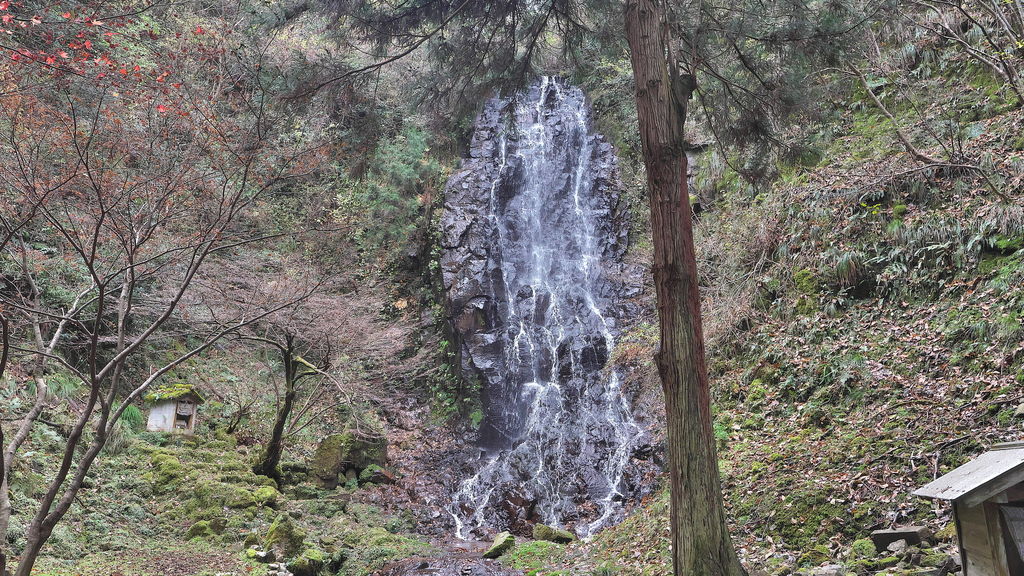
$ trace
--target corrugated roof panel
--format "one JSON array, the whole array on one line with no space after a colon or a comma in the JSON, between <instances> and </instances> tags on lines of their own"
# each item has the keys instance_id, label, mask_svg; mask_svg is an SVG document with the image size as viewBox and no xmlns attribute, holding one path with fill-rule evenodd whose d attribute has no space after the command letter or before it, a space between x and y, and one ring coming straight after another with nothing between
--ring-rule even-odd
<instances>
[{"instance_id":1,"label":"corrugated roof panel","mask_svg":"<svg viewBox=\"0 0 1024 576\"><path fill-rule=\"evenodd\" d=\"M1018 448L1005 447L985 453L915 491L914 495L929 498L948 500L957 500L979 489L986 487L992 488L994 484L1003 485L1003 482L997 482L1001 477L1012 474L1024 475L1024 447Z\"/></svg>"}]
</instances>

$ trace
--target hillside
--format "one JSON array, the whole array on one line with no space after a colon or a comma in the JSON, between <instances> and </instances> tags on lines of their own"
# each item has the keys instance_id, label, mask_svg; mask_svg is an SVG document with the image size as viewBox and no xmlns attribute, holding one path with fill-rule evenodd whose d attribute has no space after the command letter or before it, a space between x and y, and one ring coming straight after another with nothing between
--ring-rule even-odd
<instances>
[{"instance_id":1,"label":"hillside","mask_svg":"<svg viewBox=\"0 0 1024 576\"><path fill-rule=\"evenodd\" d=\"M664 404L657 366L659 316L651 270L654 251L633 73L625 40L607 30L620 11L543 16L513 1L469 9L412 2L414 14L394 17L390 3L247 2L182 10L142 5L114 14L101 3L0 2L13 57L0 63L0 319L2 326L0 561L17 576L364 576L665 575L673 573ZM871 12L834 41L835 55L815 43L841 19L816 23L806 39L782 25L779 38L831 60L744 44L764 39L740 27L718 68L694 68L698 87L685 128L714 432L728 524L739 557L750 574L941 576L963 570L951 507L910 493L1024 430L1024 100L1018 80L1024 21L993 22L957 8L916 3L906 9ZM924 543L877 552L870 532L914 525L934 533ZM506 34L521 47L505 60L473 52ZM514 545L484 556L506 530ZM722 85L751 97L726 103ZM162 403L171 423L147 421Z\"/></svg>"},{"instance_id":2,"label":"hillside","mask_svg":"<svg viewBox=\"0 0 1024 576\"><path fill-rule=\"evenodd\" d=\"M814 126L809 158L779 164L779 179L763 190L745 185L714 151L698 158L697 192L702 200L698 231L718 438L728 511L748 566L774 574L838 562L859 573L866 569L854 542L881 528L924 523L947 541L955 537L950 509L912 496L911 492L997 443L1020 439L1024 295L1024 198L1021 191L1020 109L994 88L997 81L957 53L922 44L923 60L945 62L932 70L910 69L898 82L875 89L887 106L909 112L900 125L924 151L943 154L932 130L936 119L955 115L958 152L998 178L995 185L978 172L923 165L908 158L890 122L861 88L849 90L825 121ZM667 504L663 495L648 502L625 523L602 534L563 561L569 571L606 565L630 573L671 573L665 548ZM657 374L647 360L658 343L649 322L625 338L619 361L638 370L635 375L657 403Z\"/></svg>"}]
</instances>

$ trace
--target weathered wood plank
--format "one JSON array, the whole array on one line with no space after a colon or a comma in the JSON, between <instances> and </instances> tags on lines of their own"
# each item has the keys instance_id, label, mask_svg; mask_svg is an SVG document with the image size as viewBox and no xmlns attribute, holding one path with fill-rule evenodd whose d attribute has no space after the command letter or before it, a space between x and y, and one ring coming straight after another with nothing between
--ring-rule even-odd
<instances>
[{"instance_id":1,"label":"weathered wood plank","mask_svg":"<svg viewBox=\"0 0 1024 576\"><path fill-rule=\"evenodd\" d=\"M1024 448L1007 448L988 452L957 468L914 492L916 496L947 500L970 499L969 505L974 506L994 494L1024 481Z\"/></svg>"}]
</instances>

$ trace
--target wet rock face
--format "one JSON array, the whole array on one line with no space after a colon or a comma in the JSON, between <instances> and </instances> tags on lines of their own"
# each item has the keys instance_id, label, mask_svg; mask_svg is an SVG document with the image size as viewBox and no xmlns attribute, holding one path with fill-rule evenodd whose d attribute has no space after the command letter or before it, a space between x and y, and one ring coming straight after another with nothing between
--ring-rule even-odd
<instances>
[{"instance_id":1,"label":"wet rock face","mask_svg":"<svg viewBox=\"0 0 1024 576\"><path fill-rule=\"evenodd\" d=\"M574 522L583 534L612 517L624 495L631 451L642 434L619 387L619 375L605 369L623 324L636 314L628 300L640 292L639 275L620 262L627 245L628 216L620 198L621 189L613 147L590 129L589 109L580 90L546 79L512 99L491 99L480 114L468 156L447 184L442 224L441 270L446 291L448 319L457 347L463 376L480 383L484 414L478 440L485 453L472 476L460 485L452 512L461 536L474 529L484 532L507 530L527 535L538 520L559 526Z\"/></svg>"}]
</instances>

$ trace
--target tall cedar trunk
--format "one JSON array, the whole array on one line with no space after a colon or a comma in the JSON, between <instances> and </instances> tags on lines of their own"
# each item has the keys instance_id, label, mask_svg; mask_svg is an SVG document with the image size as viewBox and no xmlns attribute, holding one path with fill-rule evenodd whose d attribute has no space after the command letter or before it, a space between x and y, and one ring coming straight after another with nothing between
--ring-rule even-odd
<instances>
[{"instance_id":1,"label":"tall cedar trunk","mask_svg":"<svg viewBox=\"0 0 1024 576\"><path fill-rule=\"evenodd\" d=\"M291 337L287 337L287 346L282 349L282 353L285 366L285 393L283 401L278 410L270 439L260 460L253 468L254 473L272 478L280 485L281 477L279 466L283 450L283 441L284 431L291 413L297 393L296 386L298 364L294 361L294 351Z\"/></svg>"},{"instance_id":2,"label":"tall cedar trunk","mask_svg":"<svg viewBox=\"0 0 1024 576\"><path fill-rule=\"evenodd\" d=\"M745 574L729 537L725 519L713 429L701 320L700 303L690 204L687 186L687 164L683 134L686 98L673 98L669 61L671 54L663 7L655 0L628 0L625 21L635 82L640 134L647 173L654 251L653 273L659 310L661 347L656 359L665 395L667 423L667 456L671 477L671 525L674 574L678 576L729 576Z\"/></svg>"}]
</instances>

